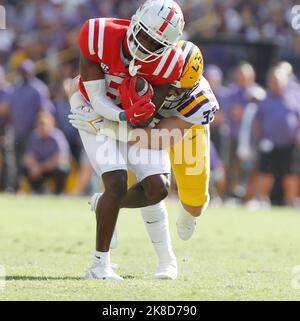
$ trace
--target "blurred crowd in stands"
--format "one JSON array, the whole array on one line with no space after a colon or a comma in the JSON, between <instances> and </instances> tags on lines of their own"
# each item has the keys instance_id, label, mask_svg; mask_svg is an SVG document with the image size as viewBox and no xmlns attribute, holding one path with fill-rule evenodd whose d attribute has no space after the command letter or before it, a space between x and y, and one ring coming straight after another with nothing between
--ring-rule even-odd
<instances>
[{"instance_id":1,"label":"blurred crowd in stands","mask_svg":"<svg viewBox=\"0 0 300 321\"><path fill-rule=\"evenodd\" d=\"M271 41L279 47L277 62L270 68L264 84L256 83L256 71L249 63L236 61L234 68L222 65L222 59L213 58L222 55L222 46L217 46L211 54L205 67L205 73L219 101L221 110L217 115L211 129L212 147L212 193L220 202L230 198L238 198L252 206L269 206L271 198L273 202L299 207L300 141L299 135L300 103L300 31L291 28L292 8L298 2L287 0L201 0L180 0L186 22L186 38L196 36L214 39L221 35L226 39L239 39L253 43ZM130 18L141 1L125 0L36 0L21 1L15 0L6 1L0 0L0 5L5 5L7 17L7 30L0 30L0 189L12 192L29 189L39 193L49 189L58 194L64 192L80 195L87 194L97 180L91 180L92 172L77 133L68 122L69 105L64 89L68 80L78 74L78 62L77 37L79 29L86 19L100 16ZM44 181L51 176L53 186L44 185Z\"/></svg>"},{"instance_id":2,"label":"blurred crowd in stands","mask_svg":"<svg viewBox=\"0 0 300 321\"><path fill-rule=\"evenodd\" d=\"M206 66L205 75L209 82L220 103L221 108L211 126L211 139L217 150L221 160L217 168L223 168L223 172L212 168L213 178L219 184L218 195L224 197L236 197L246 202L252 207L270 207L270 199L279 204L283 203L295 207L299 207L300 153L300 84L293 73L292 65L287 62L280 62L269 70L267 74L267 81L265 89L255 82L255 72L252 66L246 62L241 62L234 70L232 76L232 82L224 87L222 70L215 65ZM212 154L212 160L216 157Z\"/></svg>"}]
</instances>

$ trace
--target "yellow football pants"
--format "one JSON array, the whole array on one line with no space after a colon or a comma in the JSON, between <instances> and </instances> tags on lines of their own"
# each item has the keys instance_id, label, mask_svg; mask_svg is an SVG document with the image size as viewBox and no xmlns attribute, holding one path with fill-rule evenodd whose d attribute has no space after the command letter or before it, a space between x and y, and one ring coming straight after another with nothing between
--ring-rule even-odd
<instances>
[{"instance_id":1,"label":"yellow football pants","mask_svg":"<svg viewBox=\"0 0 300 321\"><path fill-rule=\"evenodd\" d=\"M209 154L209 126L194 125L188 132L182 141L171 147L169 151L170 159L177 185L179 198L182 203L193 207L204 206L209 199L209 190L208 192L209 182L210 165ZM135 181L134 175L129 170L128 177L128 185L131 186Z\"/></svg>"}]
</instances>

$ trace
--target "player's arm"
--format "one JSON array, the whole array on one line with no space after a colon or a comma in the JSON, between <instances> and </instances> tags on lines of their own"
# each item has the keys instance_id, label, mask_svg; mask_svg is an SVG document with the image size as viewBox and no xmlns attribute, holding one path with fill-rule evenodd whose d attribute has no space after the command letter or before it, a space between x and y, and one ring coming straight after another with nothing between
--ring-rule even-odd
<instances>
[{"instance_id":1,"label":"player's arm","mask_svg":"<svg viewBox=\"0 0 300 321\"><path fill-rule=\"evenodd\" d=\"M64 83L64 88L67 95L68 95L71 107L71 113L68 117L70 122L76 129L84 131L88 133L96 135L100 128L102 128L102 122L108 123L108 132L111 132L112 126L117 131L119 125L126 128L126 122L124 123L122 120L122 124L116 121L111 120L107 117L103 117L92 108L90 103L86 101L79 91L79 76L69 81ZM130 108L124 112L126 121L134 123L135 121L140 122L140 119L148 119L155 111L155 107L151 100L144 100L142 99L137 102Z\"/></svg>"},{"instance_id":2,"label":"player's arm","mask_svg":"<svg viewBox=\"0 0 300 321\"><path fill-rule=\"evenodd\" d=\"M177 61L177 62L168 78L164 79L163 83L160 78L160 84L157 83L157 79L152 78L152 82L150 79L148 81L151 83L154 93L152 97L152 101L154 104L156 108L156 113L161 109L164 102L169 93L171 84L180 77L180 76L182 72L183 60L183 56L179 54ZM155 113L149 120L143 123L138 127L145 127L149 125L152 121L155 116ZM181 52L181 48L178 48L180 52Z\"/></svg>"},{"instance_id":3,"label":"player's arm","mask_svg":"<svg viewBox=\"0 0 300 321\"><path fill-rule=\"evenodd\" d=\"M130 135L130 139L131 143L136 144L140 147L144 148L148 145L152 149L166 149L180 141L185 135L188 129L190 129L194 124L203 125L209 125L214 119L214 114L219 108L218 102L213 95L208 99L204 93L193 99L189 105L178 108L176 116L162 119L156 124L155 128L151 130L150 128L145 129L147 136L140 133L141 139L137 138L138 134L133 131Z\"/></svg>"},{"instance_id":4,"label":"player's arm","mask_svg":"<svg viewBox=\"0 0 300 321\"><path fill-rule=\"evenodd\" d=\"M146 127L150 124L155 116L155 113L157 113L161 108L166 97L167 96L170 89L170 84L166 84L164 85L156 86L152 86L153 90L153 95L151 99L152 102L155 106L155 112L151 118L150 117L147 121L141 122L135 126L141 128Z\"/></svg>"},{"instance_id":5,"label":"player's arm","mask_svg":"<svg viewBox=\"0 0 300 321\"><path fill-rule=\"evenodd\" d=\"M101 59L96 52L95 48L91 48L90 44L91 42L91 36L98 39L99 35L97 32L92 33L90 32L91 20L88 20L81 28L78 41L80 52L80 76L83 82L84 87L89 98L91 105L98 114L108 119L115 121L119 121L124 120L124 113L110 98L106 96L106 89L105 76L100 67ZM78 100L80 100L78 92L77 94Z\"/></svg>"},{"instance_id":6,"label":"player's arm","mask_svg":"<svg viewBox=\"0 0 300 321\"><path fill-rule=\"evenodd\" d=\"M96 80L100 80L104 79L104 74L101 69L99 65L99 61L94 61L87 57L81 50L80 53L80 62L79 67L81 79L85 82Z\"/></svg>"},{"instance_id":7,"label":"player's arm","mask_svg":"<svg viewBox=\"0 0 300 321\"><path fill-rule=\"evenodd\" d=\"M154 91L153 98L152 96L152 101L156 107L156 112L158 112L161 108L169 92L170 88L170 84L166 84L164 85L156 86L152 86Z\"/></svg>"},{"instance_id":8,"label":"player's arm","mask_svg":"<svg viewBox=\"0 0 300 321\"><path fill-rule=\"evenodd\" d=\"M134 145L139 148L156 149L162 150L163 149L167 149L181 141L184 137L187 132L193 125L193 124L186 121L177 117L171 117L162 120L153 128L134 129L130 131L129 138L129 144Z\"/></svg>"},{"instance_id":9,"label":"player's arm","mask_svg":"<svg viewBox=\"0 0 300 321\"><path fill-rule=\"evenodd\" d=\"M103 73L99 66L99 62L96 62L90 59L81 51L80 56L80 74L82 81L89 98L91 104L95 111L100 115L108 119L115 121L125 121L124 114L123 110L118 107L110 98L106 96L106 85Z\"/></svg>"},{"instance_id":10,"label":"player's arm","mask_svg":"<svg viewBox=\"0 0 300 321\"><path fill-rule=\"evenodd\" d=\"M80 75L91 105L97 114L109 120L119 122L126 122L126 121L134 123L148 118L154 114L154 104L150 101L141 101L134 105L129 109L125 111L117 106L106 94L106 83L104 78L104 74L99 67L99 61L94 61L95 57L88 57L86 53L82 50L80 54ZM82 101L79 95L81 93L77 93L70 101L72 109L73 108L81 105Z\"/></svg>"}]
</instances>

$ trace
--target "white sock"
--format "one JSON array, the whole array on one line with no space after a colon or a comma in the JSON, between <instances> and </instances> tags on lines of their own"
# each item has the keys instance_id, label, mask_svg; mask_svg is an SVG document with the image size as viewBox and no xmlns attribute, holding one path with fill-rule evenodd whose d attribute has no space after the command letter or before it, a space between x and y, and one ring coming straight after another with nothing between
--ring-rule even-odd
<instances>
[{"instance_id":1,"label":"white sock","mask_svg":"<svg viewBox=\"0 0 300 321\"><path fill-rule=\"evenodd\" d=\"M183 217L186 221L196 221L197 218L191 215L183 206L181 202L180 203L180 211Z\"/></svg>"},{"instance_id":2,"label":"white sock","mask_svg":"<svg viewBox=\"0 0 300 321\"><path fill-rule=\"evenodd\" d=\"M94 258L93 256L93 261L95 264L108 265L110 264L110 254L109 250L108 252L95 251Z\"/></svg>"},{"instance_id":3,"label":"white sock","mask_svg":"<svg viewBox=\"0 0 300 321\"><path fill-rule=\"evenodd\" d=\"M141 212L147 231L159 260L159 263L169 262L171 260L176 258L172 248L169 228L168 215L167 209L163 200L157 204L147 207L141 208Z\"/></svg>"}]
</instances>

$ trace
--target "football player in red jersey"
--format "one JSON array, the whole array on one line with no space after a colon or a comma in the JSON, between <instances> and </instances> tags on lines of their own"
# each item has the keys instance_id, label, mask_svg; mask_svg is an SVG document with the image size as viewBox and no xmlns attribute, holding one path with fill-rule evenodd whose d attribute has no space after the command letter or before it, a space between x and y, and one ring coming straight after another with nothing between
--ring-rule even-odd
<instances>
[{"instance_id":1,"label":"football player in red jersey","mask_svg":"<svg viewBox=\"0 0 300 321\"><path fill-rule=\"evenodd\" d=\"M110 18L89 19L82 28L79 35L80 59L80 91L90 103L93 109L100 115L107 119L120 122L139 123L151 118L155 111L155 106L160 106L168 92L170 83L179 78L183 64L182 51L176 44L183 31L184 21L180 7L173 0L147 0L137 11L130 21ZM124 155L124 151L133 154L134 148L117 142L104 135L96 140L94 135L80 131L84 147L95 170L103 180L105 191L98 203L96 211L97 224L96 251L92 265L86 277L117 280L123 280L112 269L110 264L109 247L121 204L127 192L127 163L138 176L141 182L138 192L142 207L158 203L167 195L167 189L168 181L164 174L170 174L170 166L168 156L164 151L142 150L139 164L129 162ZM119 104L118 88L124 77L130 75L140 75L151 83L154 87L153 104L149 98L140 101L124 111ZM71 96L71 105L79 105L82 98L78 92ZM152 154L147 159L161 159L157 164L143 163L144 153ZM160 88L159 95L154 92L157 84ZM174 254L170 252L170 260L174 260ZM158 271L158 277L165 276Z\"/></svg>"},{"instance_id":2,"label":"football player in red jersey","mask_svg":"<svg viewBox=\"0 0 300 321\"><path fill-rule=\"evenodd\" d=\"M208 83L202 75L203 67L203 59L200 49L191 42L182 41L178 42L182 47L185 60L184 68L180 79L170 86L170 93L159 112L155 115L151 125L142 131L131 129L128 125L120 131L122 126L118 123L104 119L101 127L95 128L90 122L100 117L93 112L87 113L83 110L76 110L70 117L71 122L74 127L95 134L99 131L103 134L124 142L131 141L137 144L142 148L168 148L179 138L183 140L171 148L169 153L178 186L179 196L181 202L180 213L177 222L177 229L179 237L184 240L190 239L194 232L197 217L201 215L207 207L209 199L208 189L209 173L209 128L208 124L213 120L215 112L219 109L217 101ZM155 235L148 233L153 243L168 231L163 229L164 223L163 219L165 206L163 201L154 205L142 208L141 213L148 228L155 229L161 233ZM141 88L136 89L137 77L129 77L124 80L119 88L121 100L124 106L131 105L137 100L142 99L137 93ZM96 208L99 194L94 194L90 201L92 208ZM173 137L175 128L177 135ZM121 205L125 207L126 201ZM162 131L156 131L159 127ZM134 137L138 137L137 142Z\"/></svg>"}]
</instances>

